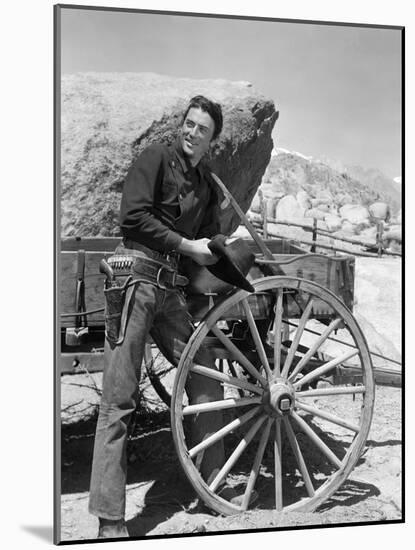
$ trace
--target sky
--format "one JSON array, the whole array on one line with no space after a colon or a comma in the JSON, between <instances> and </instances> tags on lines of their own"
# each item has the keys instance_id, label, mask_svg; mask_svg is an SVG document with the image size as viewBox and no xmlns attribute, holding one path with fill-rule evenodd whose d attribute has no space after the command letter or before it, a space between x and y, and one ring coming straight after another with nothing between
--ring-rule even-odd
<instances>
[{"instance_id":1,"label":"sky","mask_svg":"<svg viewBox=\"0 0 415 550\"><path fill-rule=\"evenodd\" d=\"M274 145L317 158L329 158L347 165L359 165L366 168L377 168L390 178L401 177L401 31L395 28L358 27L277 21L264 21L224 18L75 9L64 8L61 13L61 73L90 71L105 72L152 72L172 76L200 79L219 78L235 81L242 80L251 82L256 90L273 100L280 115L273 132Z\"/></svg>"}]
</instances>

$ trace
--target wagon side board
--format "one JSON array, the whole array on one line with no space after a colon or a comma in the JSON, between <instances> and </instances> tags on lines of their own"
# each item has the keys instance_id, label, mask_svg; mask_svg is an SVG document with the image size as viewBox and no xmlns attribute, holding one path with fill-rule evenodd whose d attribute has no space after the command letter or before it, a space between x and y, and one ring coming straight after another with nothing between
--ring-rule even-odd
<instances>
[{"instance_id":1,"label":"wagon side board","mask_svg":"<svg viewBox=\"0 0 415 550\"><path fill-rule=\"evenodd\" d=\"M85 251L85 271L83 276L85 300L85 310L88 311L102 309L104 305L104 300L103 289L105 276L99 272L99 264L102 258L110 256L112 253ZM60 256L61 264L60 275L61 273L60 290L60 314L76 313L76 293L78 278L78 266L79 258L77 252L62 251ZM88 325L101 325L105 322L103 312L91 314L87 316ZM61 321L62 327L72 327L75 323L75 317L63 317Z\"/></svg>"},{"instance_id":2,"label":"wagon side board","mask_svg":"<svg viewBox=\"0 0 415 550\"><path fill-rule=\"evenodd\" d=\"M80 273L80 261L84 268L82 274L85 291L85 310L90 311L104 308L103 286L105 276L99 273L100 259L110 257L120 242L120 238L70 238L61 240L60 265L60 281L59 304L60 313L75 313L77 284ZM286 240L272 239L265 242L280 263L279 268L284 275L307 279L315 282L328 289L341 298L348 308L352 311L354 295L354 273L355 265L353 256L325 256L309 254L292 241ZM60 374L73 374L83 372L97 372L103 370L103 345L104 313L100 312L87 315L87 323L90 330L88 342L71 349L67 347L61 358L60 367ZM211 292L211 295L197 294L188 296L189 307L198 318L204 315L208 309L222 299L221 292ZM199 267L197 274L202 290L210 292L213 281L222 293L231 290L230 286L217 279L205 268ZM385 368L374 368L375 381L378 385L401 386L401 373ZM259 319L266 316L267 301L266 296L259 296L250 304L255 318ZM356 374L353 369L344 367L337 372L344 382L356 383ZM61 327L62 331L75 326L75 316L61 318ZM248 276L251 280L264 276L261 265L255 264ZM314 304L314 316L325 315L324 308L319 309L319 303ZM254 242L249 240L248 244L259 259L258 249ZM243 312L235 311L235 319L240 318Z\"/></svg>"}]
</instances>

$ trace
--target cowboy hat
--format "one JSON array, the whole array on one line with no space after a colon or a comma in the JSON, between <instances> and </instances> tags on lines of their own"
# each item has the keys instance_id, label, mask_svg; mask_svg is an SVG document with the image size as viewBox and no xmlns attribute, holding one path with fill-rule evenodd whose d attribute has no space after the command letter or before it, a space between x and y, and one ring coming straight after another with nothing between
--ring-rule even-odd
<instances>
[{"instance_id":1,"label":"cowboy hat","mask_svg":"<svg viewBox=\"0 0 415 550\"><path fill-rule=\"evenodd\" d=\"M232 285L250 292L255 292L254 288L246 278L246 275L254 263L255 259L255 255L251 252L248 245L240 238L230 239L223 235L219 234L212 238L208 245L211 252L218 256L219 260L214 264L206 266L211 273L218 278Z\"/></svg>"}]
</instances>

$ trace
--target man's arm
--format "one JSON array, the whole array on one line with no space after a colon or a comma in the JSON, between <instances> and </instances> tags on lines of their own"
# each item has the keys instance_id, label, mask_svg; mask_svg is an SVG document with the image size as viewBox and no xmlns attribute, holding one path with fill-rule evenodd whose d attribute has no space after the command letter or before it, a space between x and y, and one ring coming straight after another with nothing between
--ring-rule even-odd
<instances>
[{"instance_id":1,"label":"man's arm","mask_svg":"<svg viewBox=\"0 0 415 550\"><path fill-rule=\"evenodd\" d=\"M207 245L211 240L207 238L203 238L194 240L183 238L177 249L181 254L191 257L194 261L200 265L210 265L215 263L218 261L218 257L210 251Z\"/></svg>"},{"instance_id":2,"label":"man's arm","mask_svg":"<svg viewBox=\"0 0 415 550\"><path fill-rule=\"evenodd\" d=\"M157 187L161 183L163 176L163 149L159 146L150 146L142 152L128 172L124 185L121 203L120 224L123 236L139 242L159 252L166 253L177 249L181 241L182 237L157 218L154 213L154 200Z\"/></svg>"},{"instance_id":3,"label":"man's arm","mask_svg":"<svg viewBox=\"0 0 415 550\"><path fill-rule=\"evenodd\" d=\"M164 166L163 159L163 149L159 146L151 146L143 151L128 173L124 185L121 203L120 222L122 232L124 236L141 243L154 250L164 253L175 251L190 257L202 266L218 261L207 246L209 239L205 238L194 240L184 238L161 221L154 214L154 200L157 187L162 183Z\"/></svg>"}]
</instances>

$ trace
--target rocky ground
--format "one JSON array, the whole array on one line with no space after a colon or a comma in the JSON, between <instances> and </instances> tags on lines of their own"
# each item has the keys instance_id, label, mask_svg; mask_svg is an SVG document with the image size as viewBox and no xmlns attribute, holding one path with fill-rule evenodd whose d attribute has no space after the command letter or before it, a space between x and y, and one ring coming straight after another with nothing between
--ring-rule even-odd
<instances>
[{"instance_id":1,"label":"rocky ground","mask_svg":"<svg viewBox=\"0 0 415 550\"><path fill-rule=\"evenodd\" d=\"M129 459L130 463L128 484L127 525L131 536L142 537L172 534L269 529L286 527L400 520L402 516L401 427L401 388L377 387L374 413L366 450L349 477L337 493L312 513L280 513L259 507L249 512L229 517L222 517L195 506L195 495L181 472L171 437L168 411L157 399L149 384L145 381L146 400L153 412L141 415L129 446ZM62 474L61 539L67 541L95 539L97 526L96 519L87 513L88 491L94 427L94 412L99 399L101 374L68 376L62 378ZM356 263L356 313L365 326L371 349L397 359L400 355L400 261L393 259L380 260L362 259ZM335 412L341 416L347 401L338 399Z\"/></svg>"}]
</instances>

